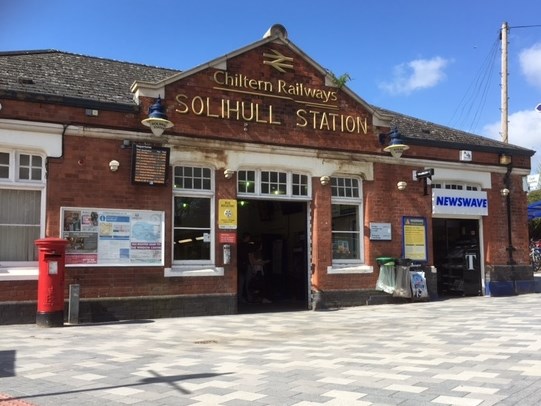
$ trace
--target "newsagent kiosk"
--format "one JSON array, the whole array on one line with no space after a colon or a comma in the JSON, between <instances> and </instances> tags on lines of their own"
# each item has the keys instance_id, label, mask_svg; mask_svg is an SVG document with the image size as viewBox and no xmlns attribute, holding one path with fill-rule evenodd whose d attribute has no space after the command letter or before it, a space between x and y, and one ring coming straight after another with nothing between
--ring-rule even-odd
<instances>
[{"instance_id":1,"label":"newsagent kiosk","mask_svg":"<svg viewBox=\"0 0 541 406\"><path fill-rule=\"evenodd\" d=\"M265 307L303 309L383 303L394 296L376 289L380 268L377 258L389 257L421 266L433 282L437 295L492 295L526 293L533 289L533 275L528 259L525 177L529 172L533 151L430 123L371 105L350 90L344 80L319 65L289 40L284 26L275 25L259 41L185 72L53 51L7 52L0 54L0 199L3 209L0 215L0 314L3 322L26 322L35 312L37 269L35 239L50 237L66 239L65 298L71 285L80 287L80 321L91 321L233 313ZM266 264L259 288L266 303L244 304L239 248L248 234Z\"/></svg>"}]
</instances>

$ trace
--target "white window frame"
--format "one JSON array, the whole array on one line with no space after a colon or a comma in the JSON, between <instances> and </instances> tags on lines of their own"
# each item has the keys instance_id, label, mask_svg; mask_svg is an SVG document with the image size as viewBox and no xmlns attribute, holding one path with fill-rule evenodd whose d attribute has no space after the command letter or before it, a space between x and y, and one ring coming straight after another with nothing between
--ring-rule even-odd
<instances>
[{"instance_id":1,"label":"white window frame","mask_svg":"<svg viewBox=\"0 0 541 406\"><path fill-rule=\"evenodd\" d=\"M237 196L240 198L254 198L292 200L301 200L306 201L311 199L311 177L306 173L295 171L291 171L275 169L264 169L242 168L237 171L240 172L253 172L255 176L254 177L255 184L253 193L242 191L239 188L240 181L238 176L237 179ZM286 189L285 193L262 193L263 172L271 172L282 173L286 175ZM293 175L304 176L306 179L306 188L307 192L305 195L293 194Z\"/></svg>"},{"instance_id":2,"label":"white window frame","mask_svg":"<svg viewBox=\"0 0 541 406\"><path fill-rule=\"evenodd\" d=\"M339 179L353 179L357 181L358 187L358 197L332 196L331 199L331 206L340 204L347 205L357 205L358 226L359 258L332 259L332 266L328 267L327 272L330 274L373 273L373 267L369 266L364 263L365 258L364 251L364 227L363 204L363 183L360 177L348 175L337 175L332 177L331 182L331 187ZM331 229L331 240L334 239L335 232L332 226Z\"/></svg>"},{"instance_id":3,"label":"white window frame","mask_svg":"<svg viewBox=\"0 0 541 406\"><path fill-rule=\"evenodd\" d=\"M213 167L199 164L195 165L187 163L173 165L173 183L172 216L171 226L172 234L171 258L172 264L172 268L165 268L164 277L170 277L217 276L224 276L224 267L215 267L215 176L216 172ZM175 224L174 220L175 212L175 197L185 197L206 198L210 199L210 259L206 260L174 260L174 246ZM187 189L175 187L175 168L186 167L206 169L210 169L210 189Z\"/></svg>"},{"instance_id":4,"label":"white window frame","mask_svg":"<svg viewBox=\"0 0 541 406\"><path fill-rule=\"evenodd\" d=\"M40 191L40 221L39 226L40 230L39 234L40 238L44 237L46 211L46 178L45 174L46 170L46 155L37 151L9 149L1 148L0 152L9 154L9 174L8 178L0 178L0 189ZM38 260L35 261L0 261L0 281L11 280L38 280ZM42 161L41 170L41 179L37 180L27 179L19 179L20 154L35 156L40 156Z\"/></svg>"},{"instance_id":5,"label":"white window frame","mask_svg":"<svg viewBox=\"0 0 541 406\"><path fill-rule=\"evenodd\" d=\"M457 190L472 191L480 191L481 187L479 184L475 184L456 181L433 181L431 187L435 189Z\"/></svg>"},{"instance_id":6,"label":"white window frame","mask_svg":"<svg viewBox=\"0 0 541 406\"><path fill-rule=\"evenodd\" d=\"M16 163L17 161L16 170L16 175L17 181L28 183L42 182L44 178L44 157L40 154L30 153L19 151L16 154ZM32 161L33 157L40 157L42 161L41 170L41 176L39 180L32 179L32 170L37 167L32 165ZM29 165L24 165L25 168L28 168L29 172L29 179L22 179L20 176L20 171L23 166L21 163L21 155L28 155L30 160Z\"/></svg>"}]
</instances>

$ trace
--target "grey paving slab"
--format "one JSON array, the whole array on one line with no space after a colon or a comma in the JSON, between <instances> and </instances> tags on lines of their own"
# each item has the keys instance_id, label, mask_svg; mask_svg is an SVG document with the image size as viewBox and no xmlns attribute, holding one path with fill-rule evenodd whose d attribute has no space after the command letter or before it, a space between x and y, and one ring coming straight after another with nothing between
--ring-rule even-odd
<instances>
[{"instance_id":1,"label":"grey paving slab","mask_svg":"<svg viewBox=\"0 0 541 406\"><path fill-rule=\"evenodd\" d=\"M50 405L283 405L292 406L325 405L447 405L472 406L541 404L541 294L497 298L477 297L400 305L384 305L349 308L334 311L273 313L150 320L44 328L33 325L0 326L0 406L9 405L8 401L41 406Z\"/></svg>"}]
</instances>

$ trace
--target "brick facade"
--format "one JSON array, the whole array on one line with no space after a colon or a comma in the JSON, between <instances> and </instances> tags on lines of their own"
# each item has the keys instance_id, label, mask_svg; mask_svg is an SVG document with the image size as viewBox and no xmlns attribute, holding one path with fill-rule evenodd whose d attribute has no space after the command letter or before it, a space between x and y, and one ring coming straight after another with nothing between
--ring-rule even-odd
<instances>
[{"instance_id":1,"label":"brick facade","mask_svg":"<svg viewBox=\"0 0 541 406\"><path fill-rule=\"evenodd\" d=\"M477 179L490 179L481 189L488 196L488 216L462 216L480 222L480 250L487 281L511 281L519 287L513 293L528 291L522 284L533 279L528 263L528 235L526 221L526 196L522 189L522 177L529 170L531 151L512 150L514 168L511 174L511 223L514 265L509 268L507 205L500 192L505 182L506 170L498 163L499 155L506 147L496 142L478 146L476 136L466 135L471 143L449 141L444 146L436 140L422 139L425 130L402 128L410 147L401 160L393 159L384 150L378 136L401 122L401 118L371 106L347 89L333 86L323 69L290 44L275 38L233 53L230 57L184 73L179 72L150 85L141 77L135 95L139 105L98 104L98 116L88 115L83 102L76 105L59 97L43 102L25 94L4 101L0 119L23 123L49 123L61 131L62 155L47 157L45 237L60 237L61 207L159 211L165 213L164 266L69 266L66 270L65 298L70 284L81 285L81 321L95 321L233 313L237 312L238 277L237 250L241 231L220 229L219 202L225 199L237 200L238 169L293 171L307 174L311 193L304 199L280 200L271 196L257 196L251 202L268 201L275 211L281 202L306 204L307 225L296 230L304 244L306 273L304 284L310 287L303 308L356 305L402 301L375 290L379 274L376 259L382 256L402 257L404 239L402 223L404 216L426 219L427 270L435 261L433 226L433 205L430 188L425 196L424 182L412 180L412 172L429 167L435 168L435 180L459 183L469 179L438 177L438 173L470 174ZM198 276L164 276L167 270L178 265L173 259L173 166L185 163L212 167L214 179L213 268L224 270L223 274ZM363 264L356 264L356 271L333 272L333 211L331 186L319 182L322 175L355 177L361 181L361 226ZM172 151L166 184L157 186L132 183L132 154L123 141L166 147ZM30 322L37 292L35 280L0 281L0 322L15 322L6 314L20 303L19 322ZM148 128L141 124L158 93L162 99L168 117L175 125L161 137L153 137ZM295 68L282 72L262 63L262 55L284 54ZM390 224L391 240L370 239L370 223ZM221 236L227 232L236 234L236 242L231 243L231 262L224 263ZM432 134L444 137L449 130L418 121L419 128L432 127ZM472 163L458 162L459 150L474 150ZM431 297L436 297L437 276L430 275ZM112 160L120 161L119 171L111 172L107 163ZM397 191L397 181L407 181L407 190ZM224 169L232 169L235 173L229 180L223 176ZM258 218L257 223L262 228L265 221Z\"/></svg>"}]
</instances>

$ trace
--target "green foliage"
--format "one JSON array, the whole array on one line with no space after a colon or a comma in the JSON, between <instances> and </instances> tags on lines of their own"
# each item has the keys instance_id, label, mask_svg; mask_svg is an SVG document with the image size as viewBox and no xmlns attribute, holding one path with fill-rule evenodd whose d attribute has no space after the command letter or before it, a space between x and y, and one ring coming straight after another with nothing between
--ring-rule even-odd
<instances>
[{"instance_id":1,"label":"green foliage","mask_svg":"<svg viewBox=\"0 0 541 406\"><path fill-rule=\"evenodd\" d=\"M541 190L535 190L528 193L527 198L528 204L530 204L541 200Z\"/></svg>"},{"instance_id":2,"label":"green foliage","mask_svg":"<svg viewBox=\"0 0 541 406\"><path fill-rule=\"evenodd\" d=\"M330 70L326 70L331 79L339 89L346 85L346 83L350 81L351 80L351 76L347 73L345 73L339 76L337 76L332 72Z\"/></svg>"}]
</instances>

